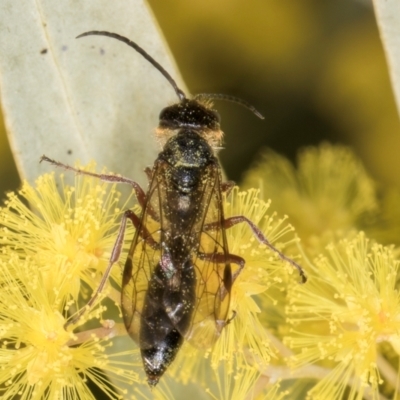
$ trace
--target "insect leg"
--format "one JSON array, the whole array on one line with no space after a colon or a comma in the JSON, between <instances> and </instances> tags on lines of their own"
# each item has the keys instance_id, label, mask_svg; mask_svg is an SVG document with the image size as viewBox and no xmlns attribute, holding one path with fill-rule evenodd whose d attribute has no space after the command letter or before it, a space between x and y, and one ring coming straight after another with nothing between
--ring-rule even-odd
<instances>
[{"instance_id":1,"label":"insect leg","mask_svg":"<svg viewBox=\"0 0 400 400\"><path fill-rule=\"evenodd\" d=\"M221 189L222 193L225 193L227 197L229 195L235 185L235 182L233 181L225 181L227 182L222 182L220 186L221 186Z\"/></svg>"},{"instance_id":2,"label":"insect leg","mask_svg":"<svg viewBox=\"0 0 400 400\"><path fill-rule=\"evenodd\" d=\"M245 265L245 260L241 257L230 253L226 254L222 253L203 253L199 252L198 257L202 260L214 262L218 264L227 264L231 263L235 264L239 266L238 270L232 275L232 284L237 277L241 272Z\"/></svg>"},{"instance_id":3,"label":"insect leg","mask_svg":"<svg viewBox=\"0 0 400 400\"><path fill-rule=\"evenodd\" d=\"M57 167L63 168L65 169L81 175L85 175L97 178L103 181L111 183L126 183L132 186L135 192L138 201L141 207L144 205L146 196L143 190L138 183L128 178L110 174L99 174L73 167L67 164L62 163L54 160L44 155L40 158L40 162L45 161Z\"/></svg>"},{"instance_id":4,"label":"insect leg","mask_svg":"<svg viewBox=\"0 0 400 400\"><path fill-rule=\"evenodd\" d=\"M268 240L257 226L250 220L244 216L235 216L225 219L222 224L222 225L226 230L239 223L247 223L251 229L253 233L259 241L267 246L273 251L278 254L281 259L290 263L293 267L297 269L300 275L301 279L301 283L304 283L308 280L303 269L300 265L290 258L286 256L268 241ZM214 223L210 223L204 226L204 230L210 230L218 228L220 225L218 221Z\"/></svg>"},{"instance_id":5,"label":"insect leg","mask_svg":"<svg viewBox=\"0 0 400 400\"><path fill-rule=\"evenodd\" d=\"M99 174L87 171L70 166L54 160L44 155L40 158L40 162L45 161L57 167L60 167L73 172L77 174L91 176L99 179L105 182L112 183L125 183L131 185L134 191L135 191L135 195L140 206L143 208L146 202L146 195L144 191L139 184L132 180L128 178L116 175L108 174ZM150 215L155 221L159 221L159 217L150 205L151 204L147 205L147 210ZM151 177L152 175L150 168L146 168L145 172L148 177Z\"/></svg>"},{"instance_id":6,"label":"insect leg","mask_svg":"<svg viewBox=\"0 0 400 400\"><path fill-rule=\"evenodd\" d=\"M241 272L245 265L245 260L241 257L233 254L217 253L205 253L199 252L198 256L201 260L213 262L219 264L226 264L230 267L224 269L223 283L224 283L223 289L224 289L221 293L221 297L223 300L227 293L230 293L232 286L234 282ZM230 262L239 266L238 270L233 273L233 275L230 266Z\"/></svg>"},{"instance_id":7,"label":"insect leg","mask_svg":"<svg viewBox=\"0 0 400 400\"><path fill-rule=\"evenodd\" d=\"M64 326L65 330L69 326L76 323L94 303L103 290L111 272L113 266L119 259L124 241L127 221L129 219L137 230L141 227L140 232L144 240L153 248L158 248L159 244L154 240L149 232L145 227L141 226L141 220L133 211L127 210L123 214L116 241L112 250L108 265L96 290L85 306L69 321Z\"/></svg>"}]
</instances>

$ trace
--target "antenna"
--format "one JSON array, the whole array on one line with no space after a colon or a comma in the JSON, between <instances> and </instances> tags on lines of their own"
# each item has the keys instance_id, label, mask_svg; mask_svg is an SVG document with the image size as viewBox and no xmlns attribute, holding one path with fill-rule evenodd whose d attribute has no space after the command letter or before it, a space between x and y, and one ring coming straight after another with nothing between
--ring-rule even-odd
<instances>
[{"instance_id":1,"label":"antenna","mask_svg":"<svg viewBox=\"0 0 400 400\"><path fill-rule=\"evenodd\" d=\"M222 94L213 94L201 93L203 94L198 94L194 96L194 100L201 99L211 99L228 101L234 103L238 104L249 110L254 113L257 117L261 119L265 119L264 117L256 108L246 101L242 99L233 96Z\"/></svg>"},{"instance_id":2,"label":"antenna","mask_svg":"<svg viewBox=\"0 0 400 400\"><path fill-rule=\"evenodd\" d=\"M177 85L175 81L167 71L142 48L134 42L127 38L116 33L105 31L97 31L89 31L81 34L76 37L78 39L87 36L104 36L113 38L126 44L135 50L140 54L156 68L168 81L174 89L180 101L186 100L186 95ZM207 99L224 100L238 104L246 108L255 114L259 119L264 119L264 116L256 110L256 108L246 101L229 95L221 94L206 94L204 93L194 96L194 100L201 99Z\"/></svg>"},{"instance_id":3,"label":"antenna","mask_svg":"<svg viewBox=\"0 0 400 400\"><path fill-rule=\"evenodd\" d=\"M163 76L167 79L174 89L180 101L186 100L186 95L177 85L175 81L167 71L156 61L145 51L138 45L134 42L127 38L118 34L105 31L88 31L77 36L76 39L81 38L87 36L96 35L101 36L105 36L113 38L125 43L131 47L144 57L148 61L158 70L160 71Z\"/></svg>"}]
</instances>

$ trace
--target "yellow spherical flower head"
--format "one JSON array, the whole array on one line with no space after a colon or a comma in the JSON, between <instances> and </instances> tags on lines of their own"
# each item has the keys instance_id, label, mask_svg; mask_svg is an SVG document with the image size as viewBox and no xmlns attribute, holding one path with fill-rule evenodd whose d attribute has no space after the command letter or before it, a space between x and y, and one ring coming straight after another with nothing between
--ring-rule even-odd
<instances>
[{"instance_id":1,"label":"yellow spherical flower head","mask_svg":"<svg viewBox=\"0 0 400 400\"><path fill-rule=\"evenodd\" d=\"M390 344L394 352L400 354L400 298L397 287L400 263L395 258L391 249L371 242L361 233L355 238L329 245L324 253L316 259L314 265L307 268L309 278L308 285L293 287L289 295L288 319L292 327L292 331L286 342L296 353L292 360L293 366L298 369L296 374L301 375L302 370L312 378L314 373L319 381L309 393L311 399L342 399L345 392L347 399L361 398L365 393L374 398L378 398L382 372L386 385L393 391L397 387L398 361L394 367L382 358L381 343Z\"/></svg>"},{"instance_id":2,"label":"yellow spherical flower head","mask_svg":"<svg viewBox=\"0 0 400 400\"><path fill-rule=\"evenodd\" d=\"M281 214L289 216L289 222L293 224L297 232L307 247L316 247L320 250L325 241L320 236L337 231L342 231L346 232L358 227L363 216L376 209L375 189L372 180L367 174L361 162L348 148L341 146L335 146L325 143L318 147L307 147L299 154L297 168L287 159L270 150L263 153L261 160L258 165L248 172L244 181L244 187L260 187L262 198L272 200L271 208Z\"/></svg>"},{"instance_id":3,"label":"yellow spherical flower head","mask_svg":"<svg viewBox=\"0 0 400 400\"><path fill-rule=\"evenodd\" d=\"M132 366L127 366L125 362L120 361L122 354L112 353L112 343L108 338L115 334L111 328L95 331L74 334L65 330L63 288L59 287L49 292L44 277L40 272L40 266L29 257L22 259L15 253L6 250L7 260L0 260L0 280L2 284L0 296L0 398L5 399L39 400L46 399L59 400L96 399L87 386L90 380L111 399L122 398L118 389L123 385L132 384L138 381L136 374L132 370ZM113 377L114 386L107 385L107 375ZM88 313L98 317L100 310L95 308ZM69 282L65 281L61 284L69 287ZM18 278L14 272L18 270Z\"/></svg>"},{"instance_id":4,"label":"yellow spherical flower head","mask_svg":"<svg viewBox=\"0 0 400 400\"><path fill-rule=\"evenodd\" d=\"M27 347L42 348L47 346L47 338L57 337L57 350L61 346L69 354L83 339L76 342L64 328L66 312L71 296L76 299L81 288L80 281L84 281L92 289L96 291L101 274L108 262L115 240L120 221L119 196L112 185L104 184L97 179L82 175L77 175L75 188L62 184L59 193L54 175L50 174L38 178L35 189L26 183L19 195L11 194L6 205L0 212L2 254L0 261L7 263L13 253L22 262L34 262L41 285L40 290L44 292L54 307L37 317L41 320L39 326L47 326L45 337L31 333L13 342L28 343L28 336L32 338ZM265 366L269 362L271 351L259 303L260 297L265 295L269 288L284 281L282 276L294 273L292 267L281 261L277 255L264 244L260 244L246 223L240 223L227 230L230 253L242 257L246 262L244 269L236 276L231 295L231 308L227 317L236 315L222 333L214 348L208 364L214 372L224 363L224 371L231 371L236 364L231 354L239 354L241 358L237 376L241 392L252 383L259 374L260 365ZM294 241L291 227L286 225L283 219L275 220L275 216L266 216L268 205L259 199L255 190L240 194L236 187L224 205L225 218L242 215L257 224L271 243L281 250ZM51 364L51 351L34 357L26 364L21 364L29 373L28 385L44 386L41 366ZM187 380L190 369L182 368L185 352L183 348L174 364L178 370L173 374L181 382ZM8 269L11 278L17 282L22 268L14 263ZM101 318L102 307L85 313L85 317ZM114 268L116 272L115 278L120 285L120 268ZM247 350L253 357L245 367ZM126 232L127 241L133 237L133 230ZM84 319L76 321L78 325L83 325ZM0 276L0 283L6 279ZM233 265L236 272L239 266Z\"/></svg>"},{"instance_id":5,"label":"yellow spherical flower head","mask_svg":"<svg viewBox=\"0 0 400 400\"><path fill-rule=\"evenodd\" d=\"M0 209L0 244L3 249L8 248L18 252L21 258L29 256L38 263L48 290L52 292L52 288L64 287L75 300L79 296L82 280L93 290L97 287L99 278L106 267L115 239L121 216L119 200L121 195L115 190L115 186L84 175L76 175L75 186L64 185L62 174L59 185L53 174L46 174L38 178L34 187L25 182L18 194L10 193L4 207ZM113 275L120 284L120 269L114 268ZM69 281L68 287L60 284L65 280ZM87 169L93 171L93 165ZM130 233L134 231L129 227Z\"/></svg>"},{"instance_id":6,"label":"yellow spherical flower head","mask_svg":"<svg viewBox=\"0 0 400 400\"><path fill-rule=\"evenodd\" d=\"M399 247L400 243L400 187L382 187L380 193L380 205L378 213L372 218L367 221L363 227L368 236L373 238L383 244L394 244ZM400 255L400 248L397 248L397 254Z\"/></svg>"}]
</instances>

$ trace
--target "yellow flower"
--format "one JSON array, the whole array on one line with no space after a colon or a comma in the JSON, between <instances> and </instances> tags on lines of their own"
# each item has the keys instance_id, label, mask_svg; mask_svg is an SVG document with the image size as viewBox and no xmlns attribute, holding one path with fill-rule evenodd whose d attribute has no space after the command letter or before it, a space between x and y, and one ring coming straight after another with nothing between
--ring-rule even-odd
<instances>
[{"instance_id":1,"label":"yellow flower","mask_svg":"<svg viewBox=\"0 0 400 400\"><path fill-rule=\"evenodd\" d=\"M380 193L380 207L377 215L367 221L363 227L368 235L376 240L380 243L389 245L392 244L400 245L400 188L394 187L390 187L388 188L383 188ZM400 248L397 249L397 254L400 255Z\"/></svg>"},{"instance_id":2,"label":"yellow flower","mask_svg":"<svg viewBox=\"0 0 400 400\"><path fill-rule=\"evenodd\" d=\"M321 235L340 230L345 232L358 227L361 219L364 215L376 209L376 202L374 185L361 163L348 147L334 146L326 143L317 148L309 147L302 151L299 156L297 169L285 158L270 150L264 153L259 164L247 173L244 182L244 187L261 187L262 198L272 200L271 208L280 214L289 216L289 222L292 223L305 245L320 248ZM322 244L327 242L323 239Z\"/></svg>"},{"instance_id":3,"label":"yellow flower","mask_svg":"<svg viewBox=\"0 0 400 400\"><path fill-rule=\"evenodd\" d=\"M95 399L87 386L89 379L112 399L122 398L118 392L118 385L127 384L131 385L138 381L137 375L122 362L117 360L123 353L106 354L113 344L105 334L103 338L97 337L95 332L83 338L64 329L65 322L63 305L65 300L59 295L65 291L60 287L49 293L38 265L28 257L23 260L15 253L7 252L8 261L0 260L0 281L2 286L0 296L0 394L2 399L43 400L43 399L56 400ZM114 377L114 387L107 386L107 374ZM15 271L19 271L18 277L15 276ZM91 312L96 315L96 309ZM110 328L109 333L113 333Z\"/></svg>"},{"instance_id":4,"label":"yellow flower","mask_svg":"<svg viewBox=\"0 0 400 400\"><path fill-rule=\"evenodd\" d=\"M111 185L94 178L78 175L75 179L75 187L64 186L62 175L60 191L53 174L46 174L37 179L35 189L25 181L18 197L15 193L8 194L6 206L0 209L0 245L3 249L10 248L19 253L22 258L29 256L39 264L48 291L61 287L65 288L72 297L76 299L80 291L82 279L92 290L97 286L98 280L108 263L108 259L115 240L115 234L120 222L119 194L115 189L115 185ZM112 273L119 285L120 273L116 267ZM68 279L71 283L66 286L61 283ZM128 237L133 231L132 227L128 227ZM4 258L0 252L0 258Z\"/></svg>"},{"instance_id":5,"label":"yellow flower","mask_svg":"<svg viewBox=\"0 0 400 400\"><path fill-rule=\"evenodd\" d=\"M347 385L351 387L346 399L361 398L363 394L368 393L372 396L378 397L378 386L382 381L378 368L381 359L380 352L380 343L385 342L391 344L394 351L400 355L400 297L397 289L398 277L400 263L394 257L391 249L377 244L372 244L361 232L356 238L329 245L324 253L307 269L310 274L307 285L294 287L289 295L290 303L288 310L289 322L292 326L292 332L285 342L297 353L292 360L293 365L300 369L314 363L328 369L324 376L309 393L311 399L341 399ZM385 382L395 388L397 383L390 379Z\"/></svg>"},{"instance_id":6,"label":"yellow flower","mask_svg":"<svg viewBox=\"0 0 400 400\"><path fill-rule=\"evenodd\" d=\"M129 350L113 351L113 342L109 338L122 333L126 336L126 330L112 321L103 326L102 317L105 307L94 307L75 325L76 335L64 328L68 309L78 301L78 296L88 297L90 293L87 288L96 289L113 247L120 220L119 194L114 186L86 176L76 176L74 187L64 185L62 177L60 186L52 173L37 178L35 189L25 182L18 195L11 193L5 206L0 209L0 286L0 315L1 365L0 372L1 398L14 398L19 394L21 399L90 399L95 398L87 386L89 379L111 398L120 398L120 393L126 392L126 386L131 387L133 382L138 382L138 356L133 344ZM119 286L121 282L121 268L114 268L113 277ZM91 331L84 323L89 319L98 321L91 324ZM134 228L128 227L127 237L131 237ZM106 383L111 376L114 385ZM131 359L136 352L135 362Z\"/></svg>"},{"instance_id":7,"label":"yellow flower","mask_svg":"<svg viewBox=\"0 0 400 400\"><path fill-rule=\"evenodd\" d=\"M231 354L232 363L223 363L219 368L214 371L217 389L215 394L209 387L206 391L210 394L210 397L214 400L240 400L248 398L246 397L256 398L257 393L255 393L255 384L260 375L260 371L258 369L251 365L246 364L240 355L236 354Z\"/></svg>"},{"instance_id":8,"label":"yellow flower","mask_svg":"<svg viewBox=\"0 0 400 400\"><path fill-rule=\"evenodd\" d=\"M23 399L93 398L85 383L88 377L112 398L116 398L119 389L139 380L136 375L138 368L143 381L144 375L141 363L132 363L137 359L138 347L132 340L129 351L114 352L108 335L126 335L125 329L115 328L108 330L101 325L105 307L94 307L76 324L74 334L64 328L69 307L83 294L87 299L91 291L96 289L113 247L120 221L119 195L113 186L82 174L75 178L75 188L61 184L59 195L55 175L49 174L38 178L35 189L25 183L18 196L10 193L7 205L0 210L0 263L5 266L0 274L0 285L6 288L0 295L0 313L3 317L0 333L4 363L0 371L0 386L4 384L3 398L11 398L21 392ZM232 398L233 392L238 399L251 391L263 368L268 365L273 354L267 329L269 322L259 305L270 296L269 291L276 287L282 288L289 281L300 282L297 272L264 244L260 244L246 223L240 223L227 230L230 253L245 258L246 265L233 284L229 317L236 315L223 330L213 349L199 350L186 343L152 395L161 398L174 398L176 393L168 375L173 378L178 386L189 381L198 383L204 392L208 387L216 397ZM224 203L225 217L243 215L257 224L270 242L283 252L297 241L285 218L278 219L275 214L267 215L269 204L260 200L257 191L240 192L236 187ZM123 398L131 396L150 397L149 390L145 384L129 388ZM113 278L119 288L121 283L121 271L118 267L114 269ZM128 223L127 243L133 238L133 229ZM106 375L113 379L110 387L105 384ZM89 318L91 331L85 323ZM220 386L215 392L215 384Z\"/></svg>"}]
</instances>

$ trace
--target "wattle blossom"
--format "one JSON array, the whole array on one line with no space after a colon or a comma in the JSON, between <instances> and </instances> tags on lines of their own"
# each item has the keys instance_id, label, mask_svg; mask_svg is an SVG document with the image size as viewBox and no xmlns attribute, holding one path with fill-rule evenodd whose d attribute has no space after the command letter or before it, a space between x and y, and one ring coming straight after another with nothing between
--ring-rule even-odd
<instances>
[{"instance_id":1,"label":"wattle blossom","mask_svg":"<svg viewBox=\"0 0 400 400\"><path fill-rule=\"evenodd\" d=\"M266 246L259 243L246 224L239 224L226 231L231 253L245 258L246 266L236 280L232 289L229 315L232 319L212 348L198 349L186 343L157 388L150 392L145 379L137 345L129 337L127 349L114 350L114 337L127 336L119 315L119 292L121 281L121 267L115 264L111 280L94 307L72 326L65 325L70 315L83 306L97 286L112 251L122 212L128 204L120 205L120 195L113 186L84 175L77 175L73 187L61 183L60 192L54 174L48 174L38 178L35 188L25 183L18 194L10 193L5 207L0 209L0 262L3 266L0 276L0 282L5 289L0 292L3 322L0 328L4 356L0 365L0 383L5 387L2 398L9 399L19 393L22 399L52 399L93 398L85 382L89 379L111 398L174 398L175 390L189 382L215 398L241 398L253 392L253 385L274 354L259 305L261 296L267 296L268 290L288 278L298 280L297 273ZM296 242L292 229L284 219L268 214L269 204L260 200L256 191L240 192L236 187L224 204L225 216L244 215L257 224L272 243L281 250ZM133 228L129 225L121 263L126 257L126 251L133 234ZM106 297L111 297L112 302L99 302Z\"/></svg>"}]
</instances>

